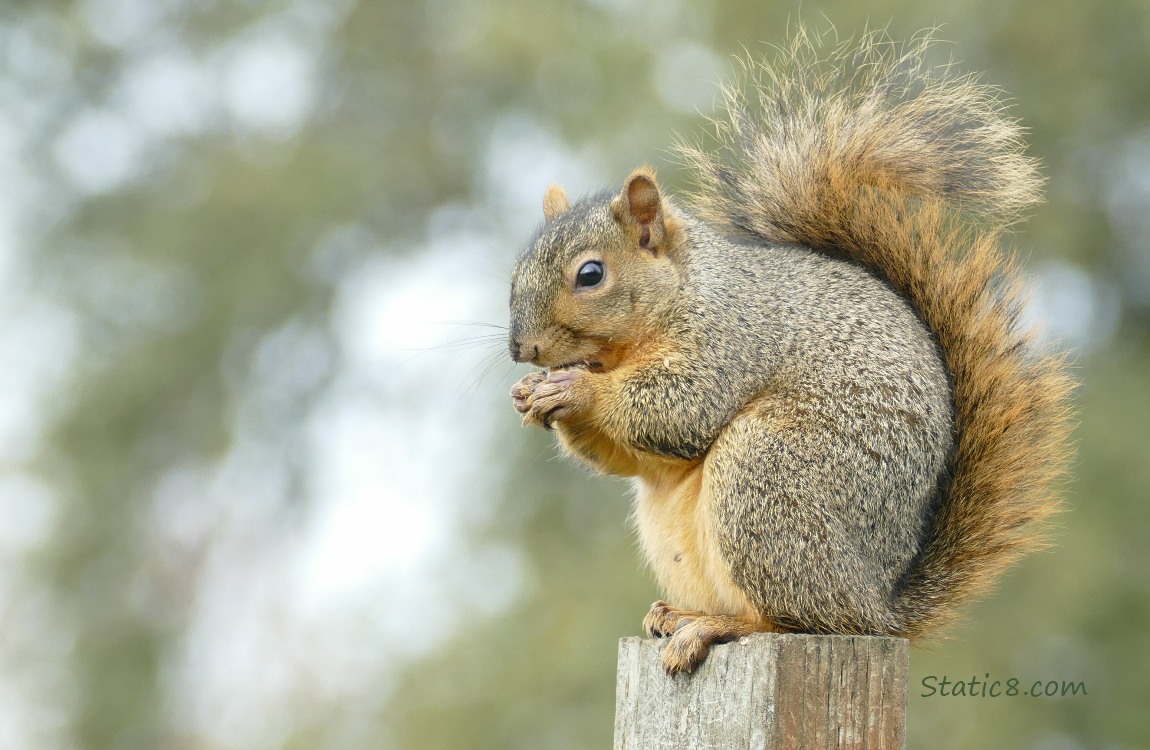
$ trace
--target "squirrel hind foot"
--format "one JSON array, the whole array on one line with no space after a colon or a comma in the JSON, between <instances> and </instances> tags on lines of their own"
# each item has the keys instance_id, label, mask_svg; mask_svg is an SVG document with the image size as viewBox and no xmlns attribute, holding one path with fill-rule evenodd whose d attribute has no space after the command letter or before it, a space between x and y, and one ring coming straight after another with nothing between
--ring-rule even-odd
<instances>
[{"instance_id":1,"label":"squirrel hind foot","mask_svg":"<svg viewBox=\"0 0 1150 750\"><path fill-rule=\"evenodd\" d=\"M679 622L688 617L698 617L705 616L703 612L675 608L665 601L659 600L652 604L642 623L645 634L650 638L669 636L675 631Z\"/></svg>"},{"instance_id":2,"label":"squirrel hind foot","mask_svg":"<svg viewBox=\"0 0 1150 750\"><path fill-rule=\"evenodd\" d=\"M713 644L729 642L756 632L776 632L780 629L765 618L739 615L710 615L703 612L676 608L661 600L654 603L642 622L645 631L649 637L669 636L661 655L663 669L670 677L682 672L690 673L704 660Z\"/></svg>"}]
</instances>

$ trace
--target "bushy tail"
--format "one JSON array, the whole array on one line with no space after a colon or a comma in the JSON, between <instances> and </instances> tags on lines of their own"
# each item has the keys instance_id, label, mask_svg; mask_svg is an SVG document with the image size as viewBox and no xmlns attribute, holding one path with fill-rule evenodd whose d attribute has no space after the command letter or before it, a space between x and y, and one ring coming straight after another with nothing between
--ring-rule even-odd
<instances>
[{"instance_id":1,"label":"bushy tail","mask_svg":"<svg viewBox=\"0 0 1150 750\"><path fill-rule=\"evenodd\" d=\"M1041 523L1057 510L1055 486L1068 465L1072 383L1063 356L1040 352L1019 320L1024 298L1014 258L1000 251L1001 233L1040 197L1041 181L1034 162L1023 154L1022 132L991 88L923 62L929 36L902 47L877 34L828 50L822 41L801 29L773 64L746 63L744 81L726 90L727 118L718 122L718 154L680 143L680 150L701 185L692 205L699 215L728 229L774 243L796 243L860 262L883 277L910 301L941 343L953 380L957 435L953 471L925 548L900 589L897 606L907 636L920 637L949 623L961 606L986 591L998 574L1023 554L1042 545Z\"/></svg>"}]
</instances>

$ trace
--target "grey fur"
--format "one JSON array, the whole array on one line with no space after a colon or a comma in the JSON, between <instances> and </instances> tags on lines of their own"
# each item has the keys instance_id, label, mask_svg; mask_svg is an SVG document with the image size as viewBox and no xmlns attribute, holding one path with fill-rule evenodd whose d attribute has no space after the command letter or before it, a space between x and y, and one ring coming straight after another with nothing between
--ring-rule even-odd
<instances>
[{"instance_id":1,"label":"grey fur","mask_svg":"<svg viewBox=\"0 0 1150 750\"><path fill-rule=\"evenodd\" d=\"M1039 197L1040 177L994 92L969 78L930 74L922 60L926 39L902 50L874 35L817 60L818 44L801 30L778 67L751 65L751 82L728 92L729 123L721 123L719 155L683 147L701 185L686 211L663 197L658 219L641 219L643 233L673 226L674 241L648 249L626 207L630 189L584 198L547 224L516 265L511 294L512 356L549 367L586 366L595 387L596 428L637 455L702 463L706 518L732 580L756 610L774 625L816 632L924 635L951 621L955 609L986 589L1007 565L1042 542L1034 528L1058 508L1050 487L1068 463L1071 382L1060 355L1033 352L1019 317L1021 294L1012 260L997 250L999 233ZM571 264L598 248L631 248L645 259L636 278L623 280L607 302L565 287ZM620 321L657 329L657 356L638 356L619 374L597 373L585 354L621 335ZM564 386L531 375L513 397L529 416L531 387L554 399ZM578 307L585 331L556 323L557 300ZM518 356L516 341L526 334L546 343L546 356ZM639 169L640 199L649 200L654 189ZM572 450L594 466L604 457ZM631 463L618 473L639 473Z\"/></svg>"}]
</instances>

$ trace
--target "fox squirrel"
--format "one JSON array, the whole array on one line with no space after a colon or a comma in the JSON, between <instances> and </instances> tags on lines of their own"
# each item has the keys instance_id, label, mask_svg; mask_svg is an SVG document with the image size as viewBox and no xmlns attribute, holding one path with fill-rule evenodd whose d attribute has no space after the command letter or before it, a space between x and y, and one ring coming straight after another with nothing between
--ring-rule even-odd
<instances>
[{"instance_id":1,"label":"fox squirrel","mask_svg":"<svg viewBox=\"0 0 1150 750\"><path fill-rule=\"evenodd\" d=\"M801 29L776 63L748 63L745 81L725 91L728 120L719 124L717 154L678 144L700 187L683 207L663 194L650 168L635 169L621 188L571 202L556 185L544 197L545 226L517 262L511 283L509 347L512 359L546 368L523 377L510 394L525 423L554 429L566 451L603 473L634 477L640 543L668 602L655 602L643 622L649 636L668 636L661 659L668 674L695 668L712 644L763 631L891 635L918 640L939 630L1023 553L1041 546L1041 522L1058 508L1053 486L1068 465L1072 383L1063 354L1039 350L1019 321L1024 299L1015 260L1000 250L1001 235L1039 195L1040 177L994 90L924 62L926 37L902 47L876 34L825 53L821 41Z\"/></svg>"}]
</instances>

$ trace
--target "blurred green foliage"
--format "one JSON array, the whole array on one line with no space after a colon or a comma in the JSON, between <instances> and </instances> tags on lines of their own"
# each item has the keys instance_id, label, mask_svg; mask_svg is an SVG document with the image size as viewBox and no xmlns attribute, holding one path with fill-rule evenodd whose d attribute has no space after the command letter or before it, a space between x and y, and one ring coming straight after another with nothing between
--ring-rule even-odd
<instances>
[{"instance_id":1,"label":"blurred green foliage","mask_svg":"<svg viewBox=\"0 0 1150 750\"><path fill-rule=\"evenodd\" d=\"M437 607L394 611L387 662L351 693L325 693L320 680L285 688L288 722L225 740L199 732L212 721L184 705L196 683L193 625L202 614L202 581L223 543L217 536L177 528L155 533L156 497L173 471L206 471L242 449L257 453L230 506L258 505L259 533L239 537L238 549L272 549L305 527L317 503L314 417L348 365L338 326L342 291L375 262L406 263L463 233L482 237L488 251L475 265L500 278L539 217L542 189L552 180L581 191L616 181L637 163L655 163L673 187L683 184L667 153L675 133L696 134L731 57L783 42L797 18L847 37L883 25L898 39L938 24L939 52L1008 91L1049 178L1049 200L1021 230L1017 243L1033 268L1064 280L1041 309L1062 320L1082 377L1079 460L1052 551L1027 559L951 638L913 656L909 747L1132 748L1150 745L1145 633L1150 623L1150 461L1150 85L1150 5L1141 0L1088 3L985 0L786 3L605 0L560 4L434 0L424 3L273 0L198 3L97 0L0 5L0 133L5 155L12 299L49 306L51 322L5 368L58 357L68 369L37 396L36 429L0 456L0 473L36 477L51 488L57 520L44 543L4 558L23 571L0 587L0 611L33 629L23 642L0 624L0 643L45 643L31 653L48 664L0 667L0 684L27 697L0 706L46 716L39 725L5 720L48 746L107 748L208 747L589 748L611 743L616 638L634 633L655 592L628 529L628 486L556 459L550 435L520 430L503 394L516 373L460 368L450 346L423 357L426 389L449 404L451 430L467 430L467 456L434 454L439 469L465 477L461 541L427 572ZM997 678L1085 681L1087 696L1047 699L922 698L915 686L928 674L967 679L988 673ZM522 561L521 579L505 606L483 607L485 579L458 578L483 549L505 549ZM240 697L262 688L281 665L239 660L229 686ZM429 653L416 648L445 608L457 618ZM495 281L484 321L501 325L503 293ZM423 392L405 395L407 408L434 420ZM285 69L306 78L306 89L273 86ZM402 329L413 321L394 315L383 326ZM370 622L359 648L371 652Z\"/></svg>"}]
</instances>

